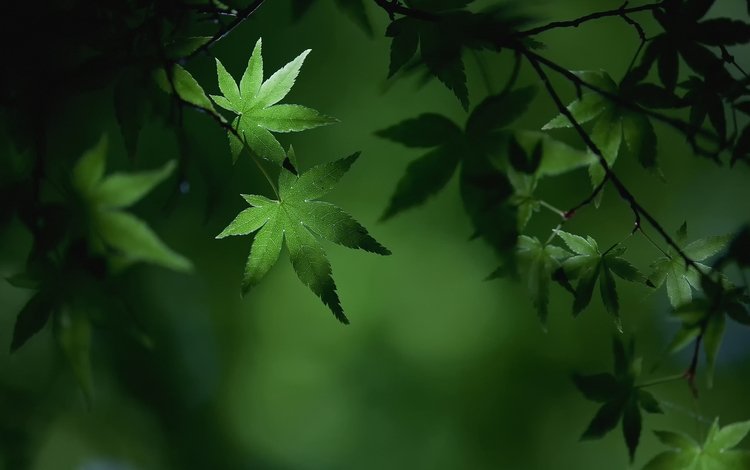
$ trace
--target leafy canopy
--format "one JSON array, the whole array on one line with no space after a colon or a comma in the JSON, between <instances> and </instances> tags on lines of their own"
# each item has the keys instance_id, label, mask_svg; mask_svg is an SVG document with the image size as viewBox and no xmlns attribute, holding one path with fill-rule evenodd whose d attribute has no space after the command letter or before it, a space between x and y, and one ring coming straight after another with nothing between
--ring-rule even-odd
<instances>
[{"instance_id":1,"label":"leafy canopy","mask_svg":"<svg viewBox=\"0 0 750 470\"><path fill-rule=\"evenodd\" d=\"M272 133L298 132L338 122L337 119L324 115L313 109L295 104L277 104L289 93L310 50L304 52L263 81L262 39L258 39L239 84L235 81L217 57L216 62L219 87L223 95L210 95L214 102L220 107L237 115L232 122L233 127L252 152L261 157L282 166L286 155L281 145ZM234 133L228 132L233 160L236 160L243 148L243 144Z\"/></svg>"},{"instance_id":2,"label":"leafy canopy","mask_svg":"<svg viewBox=\"0 0 750 470\"><path fill-rule=\"evenodd\" d=\"M366 229L336 205L316 200L329 192L357 159L359 152L345 158L316 166L297 176L282 167L278 181L279 190L278 201L257 195L242 195L251 207L242 211L216 238L222 238L233 235L246 235L257 231L246 264L242 286L245 293L258 284L276 262L279 256L283 241L285 241L293 267L300 280L314 292L342 323L349 323L340 304L335 284L331 274L331 266L316 235L350 248L357 248L383 255L389 255L390 251L369 235Z\"/></svg>"}]
</instances>

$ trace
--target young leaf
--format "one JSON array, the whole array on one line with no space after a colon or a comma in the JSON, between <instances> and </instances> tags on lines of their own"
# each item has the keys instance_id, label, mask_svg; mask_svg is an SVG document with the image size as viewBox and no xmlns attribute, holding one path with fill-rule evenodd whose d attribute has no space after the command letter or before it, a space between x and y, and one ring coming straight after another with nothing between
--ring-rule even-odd
<instances>
[{"instance_id":1,"label":"young leaf","mask_svg":"<svg viewBox=\"0 0 750 470\"><path fill-rule=\"evenodd\" d=\"M549 288L552 272L560 267L560 261L570 255L564 249L551 245L543 245L538 239L525 236L520 236L518 243L517 255L519 260L519 268L534 306L543 325L545 325L548 316Z\"/></svg>"},{"instance_id":2,"label":"young leaf","mask_svg":"<svg viewBox=\"0 0 750 470\"><path fill-rule=\"evenodd\" d=\"M251 195L243 196L252 207L241 212L216 238L222 238L233 235L245 235L257 231L247 262L243 279L243 292L247 292L260 282L277 260L284 240L295 271L302 282L314 292L342 323L348 323L337 294L329 263L316 235L350 248L360 249L387 256L389 251L368 234L367 230L350 216L334 205L316 200L331 190L359 156L357 152L346 158L314 167L297 177L282 167L279 179L279 200L272 200L259 196Z\"/></svg>"},{"instance_id":3,"label":"young leaf","mask_svg":"<svg viewBox=\"0 0 750 470\"><path fill-rule=\"evenodd\" d=\"M281 166L287 155L273 133L298 132L338 122L338 120L320 113L316 110L299 105L289 104L277 104L289 93L310 50L307 50L263 81L262 43L259 38L254 49L239 86L217 58L216 62L219 87L223 95L211 97L218 105L238 115L232 122L233 127L241 137L241 142L229 131L230 149L234 160L240 152L243 142L254 153Z\"/></svg>"}]
</instances>

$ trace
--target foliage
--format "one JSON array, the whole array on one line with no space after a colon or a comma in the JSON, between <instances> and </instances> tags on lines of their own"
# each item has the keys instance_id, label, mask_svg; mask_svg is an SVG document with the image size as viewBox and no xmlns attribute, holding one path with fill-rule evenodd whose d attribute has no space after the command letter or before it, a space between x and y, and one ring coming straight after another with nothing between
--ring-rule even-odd
<instances>
[{"instance_id":1,"label":"foliage","mask_svg":"<svg viewBox=\"0 0 750 470\"><path fill-rule=\"evenodd\" d=\"M424 81L435 78L457 98L467 117L459 123L437 112L423 113L376 132L377 136L424 153L409 163L381 217L383 221L422 205L447 186L456 173L462 205L473 238L480 238L494 249L499 267L489 277L521 280L543 327L547 328L554 285L572 295L574 318L590 305L598 282L600 299L615 324L614 373L572 376L575 385L586 398L601 404L581 439L601 438L621 423L629 458L633 460L642 434L642 412L663 413L660 403L645 387L684 380L696 398L699 365L710 388L728 318L750 326L748 284L731 279L750 265L750 228L687 242L687 221L673 236L642 200L640 187L621 178L620 171L630 160L665 181L660 128L670 129L687 142L695 155L731 167L750 162L750 78L732 54L750 42L748 19L713 17L714 0L666 0L594 12L573 20L542 24L521 5L494 2L481 8L472 0L373 0L372 5L388 22L383 35L390 40L389 81L417 72ZM167 2L124 0L98 5L75 0L46 8L10 7L2 22L9 35L2 54L10 69L0 79L0 99L13 145L0 167L0 229L22 225L28 246L26 266L7 279L12 286L33 291L17 315L10 348L16 352L48 324L88 403L93 402L92 344L100 326L129 316L119 302L130 294L125 278L133 265L142 262L184 273L193 272L194 262L170 248L138 213L138 203L175 173L178 181L168 189L177 197L189 192L191 178L206 185L207 205L221 202L218 167L239 174L241 166L197 159L185 116L194 111L227 135L233 164L246 149L276 199L259 194L242 195L248 205L215 238L254 234L241 283L241 293L249 295L275 265L285 244L296 275L342 323L348 323L321 239L382 255L391 254L358 221L335 205L322 201L359 157L359 152L303 170L290 146L281 145L286 135L337 123L336 119L304 105L281 103L291 91L311 49L307 49L265 79L261 38L257 40L238 83L213 49L247 19L262 15L263 0ZM635 356L633 339L623 339L629 315L620 300L616 278L655 290L666 286L670 317L680 324L667 350L673 354L692 344L692 357L684 372L642 383L642 359ZM606 70L573 71L546 56L545 33L607 18L626 23L640 41L619 80ZM58 146L53 128L71 96L101 89L112 97L112 117L121 130L129 170L105 175L108 149L107 135L73 163ZM652 458L646 469L748 467L747 452L734 450L750 429L748 421L719 428L716 418L702 446L682 433L656 431L657 438L671 449ZM598 233L569 233L567 224L589 205L600 209L605 187L611 188L631 212L633 228L603 250ZM152 117L174 130L178 157L150 171L138 171L139 137ZM338 0L334 3L374 40L381 34L365 0ZM585 167L590 183L574 196L580 203L559 209L568 199L550 190ZM496 93L481 54L512 56L506 84ZM639 236L657 252L646 277L626 249ZM486 78L486 92L472 105L465 56L472 55ZM207 94L196 58L209 56L215 64L220 94ZM520 124L525 112L544 98L549 106L543 127ZM292 16L298 21L312 9L313 0L292 0ZM573 100L558 93L558 77L576 91ZM23 41L31 24L39 42ZM60 17L73 18L66 31L57 25ZM603 225L611 216L602 209L595 215ZM138 330L130 318L120 330ZM555 222L534 215L548 210ZM524 65L533 74L531 81L520 72ZM66 34L85 24L80 36ZM344 74L343 65L325 73ZM187 171L198 161L199 171Z\"/></svg>"}]
</instances>

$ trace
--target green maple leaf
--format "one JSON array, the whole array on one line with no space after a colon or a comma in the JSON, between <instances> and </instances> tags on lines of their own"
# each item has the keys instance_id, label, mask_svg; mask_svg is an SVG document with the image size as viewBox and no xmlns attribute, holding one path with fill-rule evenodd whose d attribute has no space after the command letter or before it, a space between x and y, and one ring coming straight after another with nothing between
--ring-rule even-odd
<instances>
[{"instance_id":1,"label":"green maple leaf","mask_svg":"<svg viewBox=\"0 0 750 470\"><path fill-rule=\"evenodd\" d=\"M586 91L577 99L572 102L567 108L579 124L593 123L590 137L602 153L611 168L621 153L626 152L638 159L643 167L649 169L657 169L657 156L656 136L650 120L643 114L623 107L594 91ZM629 91L629 83L619 87L605 71L585 71L576 73L583 81L614 95L626 95ZM603 181L605 174L599 162L590 163L589 170L592 186L596 187ZM568 118L564 114L560 114L542 127L543 130L573 127Z\"/></svg>"},{"instance_id":2,"label":"green maple leaf","mask_svg":"<svg viewBox=\"0 0 750 470\"><path fill-rule=\"evenodd\" d=\"M549 288L552 273L560 267L560 261L571 255L565 249L552 245L544 245L536 238L523 235L519 237L517 250L518 268L542 323L546 324L548 314Z\"/></svg>"},{"instance_id":3,"label":"green maple leaf","mask_svg":"<svg viewBox=\"0 0 750 470\"><path fill-rule=\"evenodd\" d=\"M298 132L338 122L337 119L324 115L313 109L295 104L277 104L289 93L310 50L304 52L263 81L262 40L258 39L239 85L216 58L219 87L223 95L210 95L217 105L237 115L232 121L232 125L252 152L281 166L286 155L281 145L272 133ZM243 149L243 143L233 133L229 132L230 150L235 161Z\"/></svg>"},{"instance_id":4,"label":"green maple leaf","mask_svg":"<svg viewBox=\"0 0 750 470\"><path fill-rule=\"evenodd\" d=\"M613 315L617 328L622 329L619 313L619 299L616 288L615 276L631 282L647 283L647 278L636 268L620 256L625 252L625 247L615 246L602 253L594 239L590 237L585 238L559 230L555 232L575 254L564 261L562 267L567 278L578 278L573 307L573 315L578 315L590 303L596 282L599 280L600 294L605 307L609 313Z\"/></svg>"},{"instance_id":5,"label":"green maple leaf","mask_svg":"<svg viewBox=\"0 0 750 470\"><path fill-rule=\"evenodd\" d=\"M614 363L614 374L604 373L589 375L574 374L573 379L576 386L586 398L602 404L582 435L581 440L599 439L615 428L620 421L631 461L634 457L640 438L642 423L641 409L649 413L662 413L659 403L652 394L636 384L641 374L642 360L634 357L634 345L632 338L626 345L618 336L613 341Z\"/></svg>"},{"instance_id":6,"label":"green maple leaf","mask_svg":"<svg viewBox=\"0 0 750 470\"><path fill-rule=\"evenodd\" d=\"M713 423L705 440L702 445L689 436L681 432L663 431L655 431L655 435L661 443L671 448L655 456L644 466L642 470L741 470L750 468L750 452L734 449L747 435L750 430L750 421L735 423L719 428L718 417Z\"/></svg>"},{"instance_id":7,"label":"green maple leaf","mask_svg":"<svg viewBox=\"0 0 750 470\"><path fill-rule=\"evenodd\" d=\"M73 187L84 203L89 232L89 239L92 246L99 251L107 252L114 251L109 257L118 267L141 261L153 263L175 270L186 271L192 268L190 261L167 247L148 226L145 222L123 210L137 202L171 174L175 166L174 161L170 161L161 168L156 170L133 173L117 173L104 177L107 147L107 137L102 137L97 145L85 153L73 168Z\"/></svg>"},{"instance_id":8,"label":"green maple leaf","mask_svg":"<svg viewBox=\"0 0 750 470\"><path fill-rule=\"evenodd\" d=\"M247 261L242 285L244 294L258 284L276 262L279 256L283 241L285 241L293 267L300 280L314 292L342 323L348 323L339 300L331 273L331 266L316 235L349 248L356 248L387 256L389 251L368 234L367 230L349 215L336 206L316 199L328 193L357 159L359 152L343 159L315 166L297 177L283 167L279 176L279 200L273 200L257 195L242 195L251 207L241 212L216 238L222 238L232 235L246 235L257 231Z\"/></svg>"},{"instance_id":9,"label":"green maple leaf","mask_svg":"<svg viewBox=\"0 0 750 470\"><path fill-rule=\"evenodd\" d=\"M692 289L700 290L700 274L696 268L687 266L684 260L670 247L667 252L667 256L658 259L651 264L652 272L648 278L657 288L665 284L669 300L673 307L677 307L692 301ZM695 262L702 271L707 274L712 271L710 267L699 262L718 253L730 240L730 236L713 236L696 240L688 244L684 244L687 237L687 226L684 222L677 233L677 242L685 245L681 247L684 253Z\"/></svg>"}]
</instances>

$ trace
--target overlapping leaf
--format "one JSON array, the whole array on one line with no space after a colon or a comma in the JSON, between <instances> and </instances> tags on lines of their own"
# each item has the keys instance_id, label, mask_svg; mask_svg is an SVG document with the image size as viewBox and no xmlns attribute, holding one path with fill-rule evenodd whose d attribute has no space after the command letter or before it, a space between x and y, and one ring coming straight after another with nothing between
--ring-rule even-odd
<instances>
[{"instance_id":1,"label":"overlapping leaf","mask_svg":"<svg viewBox=\"0 0 750 470\"><path fill-rule=\"evenodd\" d=\"M634 357L634 343L631 339L627 344L618 336L613 340L614 362L614 374L604 373L589 375L574 375L573 380L576 386L586 398L602 404L581 437L582 440L602 438L621 422L624 436L632 462L640 439L642 424L641 410L651 413L662 413L659 403L651 393L636 384L641 374L642 359Z\"/></svg>"},{"instance_id":2,"label":"overlapping leaf","mask_svg":"<svg viewBox=\"0 0 750 470\"><path fill-rule=\"evenodd\" d=\"M520 26L528 22L528 18L515 14L511 9L497 6L478 12L470 12L463 9L474 0L444 0L440 1L408 0L408 5L423 12L427 12L433 16L431 21L406 16L392 21L386 31L386 35L392 38L389 72L390 77L406 66L419 50L419 61L425 65L430 74L439 80L456 95L464 108L468 110L469 102L462 53L464 49L489 49L498 51L516 41L512 35Z\"/></svg>"},{"instance_id":3,"label":"overlapping leaf","mask_svg":"<svg viewBox=\"0 0 750 470\"><path fill-rule=\"evenodd\" d=\"M286 154L273 133L297 132L338 122L335 118L324 115L313 109L295 104L277 104L289 93L310 50L305 51L272 75L263 82L262 40L258 39L239 85L217 58L216 62L219 87L223 95L212 95L211 97L217 105L237 115L231 123L250 150L259 156L282 166ZM233 133L229 132L230 150L235 161L243 149L243 143Z\"/></svg>"},{"instance_id":4,"label":"overlapping leaf","mask_svg":"<svg viewBox=\"0 0 750 470\"><path fill-rule=\"evenodd\" d=\"M102 251L112 250L111 259L118 264L123 265L141 261L157 264L172 269L184 271L192 269L190 261L167 247L148 226L145 222L123 210L137 202L171 174L174 169L174 162L168 162L161 169L136 173L117 173L104 177L107 147L107 140L104 136L95 147L86 152L73 168L73 187L85 203L90 242L93 246Z\"/></svg>"},{"instance_id":5,"label":"overlapping leaf","mask_svg":"<svg viewBox=\"0 0 750 470\"><path fill-rule=\"evenodd\" d=\"M590 137L602 153L610 167L614 165L621 152L626 152L638 160L644 168L655 169L657 165L657 145L655 132L649 119L643 114L636 111L624 108L596 91L586 91L568 106L568 110L579 124L591 123ZM627 92L623 87L618 87L609 75L603 71L576 72L582 80L605 92L615 95L621 95ZM592 186L596 187L604 180L605 173L599 162L595 160L589 167ZM569 128L573 126L565 115L560 114L544 125L542 129Z\"/></svg>"},{"instance_id":6,"label":"overlapping leaf","mask_svg":"<svg viewBox=\"0 0 750 470\"><path fill-rule=\"evenodd\" d=\"M571 255L565 249L552 245L543 245L537 238L521 235L518 241L517 255L519 270L542 324L546 324L548 313L549 289L552 273L560 267L561 261Z\"/></svg>"},{"instance_id":7,"label":"overlapping leaf","mask_svg":"<svg viewBox=\"0 0 750 470\"><path fill-rule=\"evenodd\" d=\"M615 276L630 282L646 283L647 279L641 272L621 256L625 252L625 248L617 245L602 253L599 249L597 242L591 237L585 238L559 230L557 234L575 254L563 262L562 269L567 279L578 279L574 295L573 314L577 315L587 307L591 300L597 280L599 281L600 293L604 305L608 312L613 315L617 328L622 330L619 312L619 298L616 287Z\"/></svg>"},{"instance_id":8,"label":"overlapping leaf","mask_svg":"<svg viewBox=\"0 0 750 470\"><path fill-rule=\"evenodd\" d=\"M665 284L670 303L674 308L692 301L692 289L700 290L700 273L693 267L688 267L685 262L672 248L668 248L666 256L659 258L651 264L652 272L649 276L650 281L657 288ZM710 273L712 268L699 262L717 254L729 241L729 236L713 236L694 241L682 247L683 252L694 261L704 273ZM676 238L679 244L684 244L687 237L687 225L683 224L678 231Z\"/></svg>"},{"instance_id":9,"label":"overlapping leaf","mask_svg":"<svg viewBox=\"0 0 750 470\"><path fill-rule=\"evenodd\" d=\"M656 438L669 449L655 456L644 466L642 470L739 470L750 468L750 451L734 449L747 435L750 430L750 421L734 423L720 428L717 418L713 423L702 445L689 436L681 432L665 431L655 431Z\"/></svg>"},{"instance_id":10,"label":"overlapping leaf","mask_svg":"<svg viewBox=\"0 0 750 470\"><path fill-rule=\"evenodd\" d=\"M425 114L380 131L376 134L412 148L423 148L431 150L411 163L400 181L383 216L387 219L407 209L420 205L443 188L461 164L461 190L465 205L478 231L500 248L507 249L515 246L517 226L525 225L536 203L532 195L536 179L549 175L557 175L591 163L591 156L576 150L540 132L510 131L505 128L523 113L533 98L533 89L523 88L503 94L490 96L474 108L462 130L449 119L437 114ZM505 170L511 166L509 154L512 141L526 155L540 154L532 175L515 175L509 180ZM505 222L517 217L517 225ZM495 211L494 216L488 211Z\"/></svg>"},{"instance_id":11,"label":"overlapping leaf","mask_svg":"<svg viewBox=\"0 0 750 470\"><path fill-rule=\"evenodd\" d=\"M283 243L286 244L294 270L301 281L314 292L342 323L348 323L340 302L331 273L331 266L316 235L349 248L361 249L386 256L390 251L368 234L366 229L338 207L317 199L330 191L356 160L359 152L343 159L316 166L298 176L282 168L279 178L279 200L272 200L258 195L242 195L251 207L241 212L216 238L222 238L233 235L246 235L257 231L247 261L242 284L243 292L247 292L261 281L278 259Z\"/></svg>"}]
</instances>

